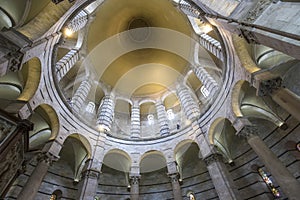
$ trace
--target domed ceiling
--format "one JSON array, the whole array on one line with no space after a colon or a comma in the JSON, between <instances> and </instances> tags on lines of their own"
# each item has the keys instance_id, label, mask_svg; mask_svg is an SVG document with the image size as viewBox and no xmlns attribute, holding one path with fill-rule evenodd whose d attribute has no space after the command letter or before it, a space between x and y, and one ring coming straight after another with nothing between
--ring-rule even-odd
<instances>
[{"instance_id":1,"label":"domed ceiling","mask_svg":"<svg viewBox=\"0 0 300 200\"><path fill-rule=\"evenodd\" d=\"M191 56L192 42L191 38L193 31L186 16L178 9L174 5L171 1L165 0L128 0L124 1L116 0L109 0L100 5L89 27L87 38L87 54L86 59L93 67L96 73L95 78L107 84L120 93L128 97L135 96L145 97L145 96L163 91L170 87L177 79L180 75L186 71L189 66L188 60Z\"/></svg>"}]
</instances>

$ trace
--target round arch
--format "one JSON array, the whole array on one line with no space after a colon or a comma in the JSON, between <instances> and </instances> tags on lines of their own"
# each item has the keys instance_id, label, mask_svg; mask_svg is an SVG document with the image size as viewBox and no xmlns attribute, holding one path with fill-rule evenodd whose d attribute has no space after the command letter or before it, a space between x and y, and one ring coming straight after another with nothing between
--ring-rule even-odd
<instances>
[{"instance_id":1,"label":"round arch","mask_svg":"<svg viewBox=\"0 0 300 200\"><path fill-rule=\"evenodd\" d=\"M24 88L22 92L18 98L18 100L25 101L29 101L33 96L37 90L39 86L41 75L41 62L39 58L35 57L31 59L24 63L20 71L23 77L24 81Z\"/></svg>"},{"instance_id":2,"label":"round arch","mask_svg":"<svg viewBox=\"0 0 300 200\"><path fill-rule=\"evenodd\" d=\"M139 164L140 168L140 172L143 173L150 172L162 169L162 168L166 167L166 158L164 154L160 151L156 150L150 150L146 152L141 156Z\"/></svg>"},{"instance_id":3,"label":"round arch","mask_svg":"<svg viewBox=\"0 0 300 200\"><path fill-rule=\"evenodd\" d=\"M128 172L130 171L132 160L129 154L126 152L120 149L115 149L117 148L109 150L107 153L105 153L103 160L103 164L111 168L119 171Z\"/></svg>"},{"instance_id":4,"label":"round arch","mask_svg":"<svg viewBox=\"0 0 300 200\"><path fill-rule=\"evenodd\" d=\"M74 134L70 134L66 139L71 138L73 138L77 140L82 144L85 149L87 153L87 157L89 160L92 156L92 149L91 145L89 141L86 137L79 133L72 133Z\"/></svg>"},{"instance_id":5,"label":"round arch","mask_svg":"<svg viewBox=\"0 0 300 200\"><path fill-rule=\"evenodd\" d=\"M245 94L246 84L247 82L248 84L250 83L244 80L241 80L237 82L233 88L232 93L232 102L231 102L233 113L234 113L236 117L242 117L243 115L241 109L241 102Z\"/></svg>"}]
</instances>

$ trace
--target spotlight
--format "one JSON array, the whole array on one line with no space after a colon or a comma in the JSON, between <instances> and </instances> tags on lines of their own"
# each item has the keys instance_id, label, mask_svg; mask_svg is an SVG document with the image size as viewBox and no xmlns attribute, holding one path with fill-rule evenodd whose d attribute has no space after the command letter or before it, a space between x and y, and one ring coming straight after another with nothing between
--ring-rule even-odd
<instances>
[{"instance_id":1,"label":"spotlight","mask_svg":"<svg viewBox=\"0 0 300 200\"><path fill-rule=\"evenodd\" d=\"M67 37L71 37L73 35L73 31L71 29L67 28L65 28L64 31L64 35Z\"/></svg>"},{"instance_id":2,"label":"spotlight","mask_svg":"<svg viewBox=\"0 0 300 200\"><path fill-rule=\"evenodd\" d=\"M201 27L202 31L206 34L213 30L212 26L209 24L205 24L205 25Z\"/></svg>"}]
</instances>

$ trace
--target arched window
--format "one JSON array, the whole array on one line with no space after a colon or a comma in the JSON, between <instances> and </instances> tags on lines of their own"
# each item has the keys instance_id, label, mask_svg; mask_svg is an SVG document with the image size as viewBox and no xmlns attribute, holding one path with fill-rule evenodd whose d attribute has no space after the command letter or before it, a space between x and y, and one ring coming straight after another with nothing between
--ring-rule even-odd
<instances>
[{"instance_id":1,"label":"arched window","mask_svg":"<svg viewBox=\"0 0 300 200\"><path fill-rule=\"evenodd\" d=\"M272 181L267 175L265 171L260 167L259 169L258 167L258 172L260 176L261 176L263 180L271 191L273 195L273 196L277 198L281 196L279 192L275 187Z\"/></svg>"},{"instance_id":2,"label":"arched window","mask_svg":"<svg viewBox=\"0 0 300 200\"><path fill-rule=\"evenodd\" d=\"M50 197L50 200L60 200L62 196L62 191L60 190L55 190Z\"/></svg>"},{"instance_id":3,"label":"arched window","mask_svg":"<svg viewBox=\"0 0 300 200\"><path fill-rule=\"evenodd\" d=\"M194 193L191 191L190 190L187 194L188 200L196 200Z\"/></svg>"},{"instance_id":4,"label":"arched window","mask_svg":"<svg viewBox=\"0 0 300 200\"><path fill-rule=\"evenodd\" d=\"M149 126L150 125L154 124L154 115L150 114L147 116L148 122Z\"/></svg>"},{"instance_id":5,"label":"arched window","mask_svg":"<svg viewBox=\"0 0 300 200\"><path fill-rule=\"evenodd\" d=\"M298 142L296 146L296 148L300 153L300 142Z\"/></svg>"},{"instance_id":6,"label":"arched window","mask_svg":"<svg viewBox=\"0 0 300 200\"><path fill-rule=\"evenodd\" d=\"M204 84L200 89L201 92L206 99L208 97L210 93L209 92L204 86Z\"/></svg>"},{"instance_id":7,"label":"arched window","mask_svg":"<svg viewBox=\"0 0 300 200\"><path fill-rule=\"evenodd\" d=\"M95 109L95 103L93 102L89 102L86 108L86 112L93 113Z\"/></svg>"},{"instance_id":8,"label":"arched window","mask_svg":"<svg viewBox=\"0 0 300 200\"><path fill-rule=\"evenodd\" d=\"M169 120L171 120L175 118L174 114L172 110L173 109L169 109L168 111L167 109L167 116Z\"/></svg>"}]
</instances>

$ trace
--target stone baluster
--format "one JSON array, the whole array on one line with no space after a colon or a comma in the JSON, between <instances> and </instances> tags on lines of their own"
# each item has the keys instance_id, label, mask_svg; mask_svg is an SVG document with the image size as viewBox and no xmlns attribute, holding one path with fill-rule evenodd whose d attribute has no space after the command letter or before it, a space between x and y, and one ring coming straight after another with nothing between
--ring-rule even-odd
<instances>
[{"instance_id":1,"label":"stone baluster","mask_svg":"<svg viewBox=\"0 0 300 200\"><path fill-rule=\"evenodd\" d=\"M67 27L70 31L75 32L79 31L81 29L86 25L88 21L88 17L87 13L83 10L81 11L68 23Z\"/></svg>"},{"instance_id":2,"label":"stone baluster","mask_svg":"<svg viewBox=\"0 0 300 200\"><path fill-rule=\"evenodd\" d=\"M258 155L259 159L263 162L265 166L272 175L284 193L290 200L294 200L299 199L300 184L297 180L289 171L285 166L278 158L268 147L264 142L258 135L258 130L256 127L246 125L239 131L238 135L242 136L246 138L248 143L256 154Z\"/></svg>"},{"instance_id":3,"label":"stone baluster","mask_svg":"<svg viewBox=\"0 0 300 200\"><path fill-rule=\"evenodd\" d=\"M115 104L113 99L112 96L108 96L110 95L103 97L102 102L99 107L98 112L97 124L99 128L100 131L109 131L111 128L113 120L114 114L114 108Z\"/></svg>"},{"instance_id":4,"label":"stone baluster","mask_svg":"<svg viewBox=\"0 0 300 200\"><path fill-rule=\"evenodd\" d=\"M140 128L141 130L140 123L140 107L138 102L136 101L134 101L131 109L131 138L140 138Z\"/></svg>"},{"instance_id":5,"label":"stone baluster","mask_svg":"<svg viewBox=\"0 0 300 200\"><path fill-rule=\"evenodd\" d=\"M200 134L197 138L199 145L200 149L199 156L205 161L209 173L215 188L220 200L236 200L241 199L238 193L238 191L226 166L223 161L223 157L215 150L213 146L209 144L204 134Z\"/></svg>"},{"instance_id":6,"label":"stone baluster","mask_svg":"<svg viewBox=\"0 0 300 200\"><path fill-rule=\"evenodd\" d=\"M82 108L83 104L85 101L90 91L91 87L91 85L89 81L86 80L82 82L79 87L76 91L74 95L71 100L71 104L72 108L75 113L79 113Z\"/></svg>"},{"instance_id":7,"label":"stone baluster","mask_svg":"<svg viewBox=\"0 0 300 200\"><path fill-rule=\"evenodd\" d=\"M164 104L163 103L160 99L159 101L157 101L155 105L156 105L157 114L160 127L160 133L162 136L170 134L170 131L168 122L167 115Z\"/></svg>"},{"instance_id":8,"label":"stone baluster","mask_svg":"<svg viewBox=\"0 0 300 200\"><path fill-rule=\"evenodd\" d=\"M200 116L200 111L199 107L195 101L192 97L190 93L191 92L186 86L182 85L177 85L177 95L179 99L183 110L189 120L192 120Z\"/></svg>"},{"instance_id":9,"label":"stone baluster","mask_svg":"<svg viewBox=\"0 0 300 200\"><path fill-rule=\"evenodd\" d=\"M56 63L56 72L58 81L60 81L70 70L76 63L79 59L80 58L79 54L79 50L77 49L71 49L67 54Z\"/></svg>"}]
</instances>

